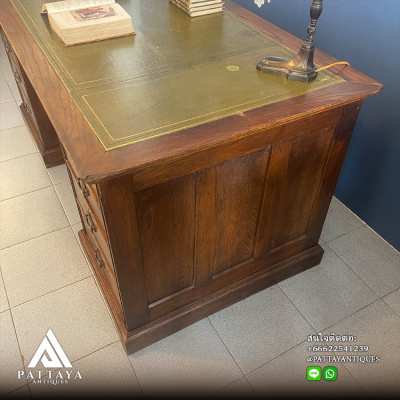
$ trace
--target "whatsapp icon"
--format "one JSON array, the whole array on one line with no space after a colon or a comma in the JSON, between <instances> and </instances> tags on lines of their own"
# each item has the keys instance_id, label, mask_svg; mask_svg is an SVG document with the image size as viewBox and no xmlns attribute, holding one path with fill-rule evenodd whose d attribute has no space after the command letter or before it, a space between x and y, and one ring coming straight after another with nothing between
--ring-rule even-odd
<instances>
[{"instance_id":1,"label":"whatsapp icon","mask_svg":"<svg viewBox=\"0 0 400 400\"><path fill-rule=\"evenodd\" d=\"M333 366L325 366L322 373L322 377L324 381L336 381L338 378L338 371L337 367Z\"/></svg>"}]
</instances>

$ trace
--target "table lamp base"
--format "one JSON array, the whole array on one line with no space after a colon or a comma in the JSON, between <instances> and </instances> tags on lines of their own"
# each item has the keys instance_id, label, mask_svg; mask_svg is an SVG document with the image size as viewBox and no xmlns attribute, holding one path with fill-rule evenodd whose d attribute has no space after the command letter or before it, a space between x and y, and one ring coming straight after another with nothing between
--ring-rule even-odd
<instances>
[{"instance_id":1,"label":"table lamp base","mask_svg":"<svg viewBox=\"0 0 400 400\"><path fill-rule=\"evenodd\" d=\"M272 56L268 56L258 62L257 67L259 71L286 75L289 80L294 80L306 82L311 82L317 78L318 74L316 67L313 65L309 66L307 62L302 61L298 58L289 59L281 57Z\"/></svg>"},{"instance_id":2,"label":"table lamp base","mask_svg":"<svg viewBox=\"0 0 400 400\"><path fill-rule=\"evenodd\" d=\"M288 79L309 82L315 80L318 74L318 71L314 63L314 53L315 49L314 44L314 38L316 31L318 19L320 18L323 10L323 0L312 0L310 11L310 23L307 30L307 37L297 55L290 59L272 56L268 56L258 62L257 67L258 71L277 73L286 75Z\"/></svg>"}]
</instances>

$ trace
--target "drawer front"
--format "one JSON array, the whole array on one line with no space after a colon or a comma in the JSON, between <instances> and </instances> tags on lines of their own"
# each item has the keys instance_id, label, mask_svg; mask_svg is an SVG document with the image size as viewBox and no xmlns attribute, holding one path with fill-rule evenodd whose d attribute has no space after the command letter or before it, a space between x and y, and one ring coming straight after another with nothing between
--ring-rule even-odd
<instances>
[{"instance_id":1,"label":"drawer front","mask_svg":"<svg viewBox=\"0 0 400 400\"><path fill-rule=\"evenodd\" d=\"M106 236L104 221L102 217L100 206L98 199L97 191L85 184L77 178L67 159L66 164L76 196L77 205L79 209L82 221L85 231L94 251L96 263L95 267L99 273L105 275L115 294L119 297L119 292L114 271L114 264Z\"/></svg>"},{"instance_id":2,"label":"drawer front","mask_svg":"<svg viewBox=\"0 0 400 400\"><path fill-rule=\"evenodd\" d=\"M92 218L93 218L89 209L78 202L78 207L80 210L82 217L84 229L91 244L95 255L95 265L92 266L96 268L97 272L106 277L114 293L118 299L120 298L118 286L114 273L112 258L106 241L98 226L96 226Z\"/></svg>"},{"instance_id":3,"label":"drawer front","mask_svg":"<svg viewBox=\"0 0 400 400\"><path fill-rule=\"evenodd\" d=\"M112 258L106 237L106 233L104 224L103 219L98 217L99 208L98 204L97 206L98 211L96 214L90 204L82 194L81 189L75 176L71 173L72 182L76 195L77 204L79 208L81 215L83 224L88 234L92 241L96 242L98 247L100 247L102 252L105 257L105 261L113 268L113 263Z\"/></svg>"},{"instance_id":4,"label":"drawer front","mask_svg":"<svg viewBox=\"0 0 400 400\"><path fill-rule=\"evenodd\" d=\"M84 205L80 204L82 215L84 225L88 234L97 244L103 254L108 265L113 269L113 263L112 258L105 235L103 228L99 225L94 216L90 208L84 206Z\"/></svg>"},{"instance_id":5,"label":"drawer front","mask_svg":"<svg viewBox=\"0 0 400 400\"><path fill-rule=\"evenodd\" d=\"M95 185L89 185L85 184L82 180L78 179L67 159L66 159L66 164L71 176L77 197L79 202L83 204L87 204L89 206L98 222L104 229L104 221L101 209L100 202L97 190Z\"/></svg>"}]
</instances>

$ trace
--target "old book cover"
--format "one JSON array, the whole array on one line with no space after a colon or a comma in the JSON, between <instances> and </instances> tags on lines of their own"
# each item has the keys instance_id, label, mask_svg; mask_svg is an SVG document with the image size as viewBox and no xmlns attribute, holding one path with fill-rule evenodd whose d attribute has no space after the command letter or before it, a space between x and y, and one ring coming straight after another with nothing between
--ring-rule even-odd
<instances>
[{"instance_id":1,"label":"old book cover","mask_svg":"<svg viewBox=\"0 0 400 400\"><path fill-rule=\"evenodd\" d=\"M134 30L132 20L129 14L118 4L113 0L90 0L85 2L77 0L49 3L44 6L43 11L48 14L49 21L50 25L55 32L67 46L83 43L85 43L134 34Z\"/></svg>"}]
</instances>

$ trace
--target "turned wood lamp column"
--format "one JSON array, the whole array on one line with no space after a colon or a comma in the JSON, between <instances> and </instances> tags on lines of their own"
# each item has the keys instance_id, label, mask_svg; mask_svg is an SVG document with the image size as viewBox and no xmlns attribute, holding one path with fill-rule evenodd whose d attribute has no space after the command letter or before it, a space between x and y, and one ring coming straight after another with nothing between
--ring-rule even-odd
<instances>
[{"instance_id":1,"label":"turned wood lamp column","mask_svg":"<svg viewBox=\"0 0 400 400\"><path fill-rule=\"evenodd\" d=\"M314 63L315 41L315 35L318 21L323 11L323 0L313 0L310 11L310 15L311 19L307 31L307 37L302 46L298 54L293 59L287 59L280 57L268 56L263 59L257 64L258 71L285 74L289 79L310 82L316 79L318 72Z\"/></svg>"}]
</instances>

